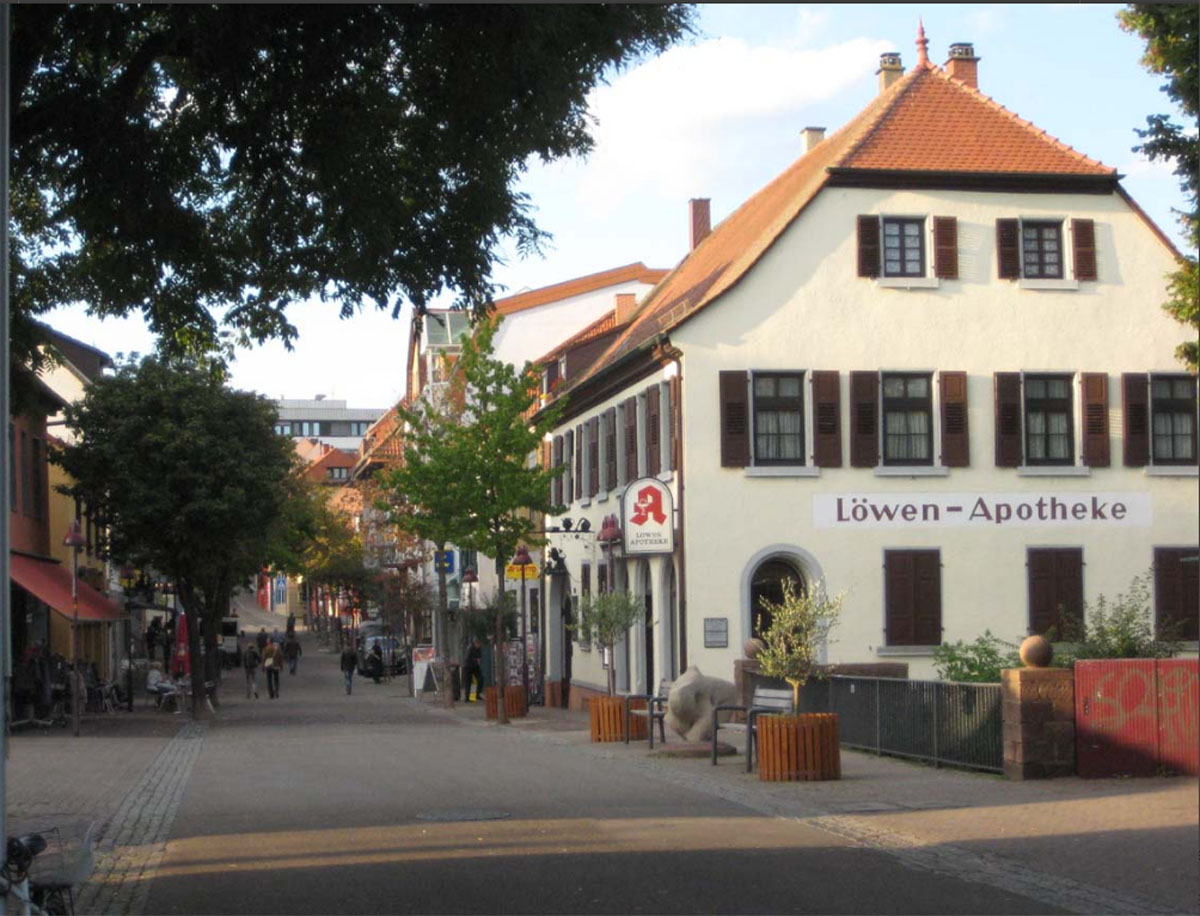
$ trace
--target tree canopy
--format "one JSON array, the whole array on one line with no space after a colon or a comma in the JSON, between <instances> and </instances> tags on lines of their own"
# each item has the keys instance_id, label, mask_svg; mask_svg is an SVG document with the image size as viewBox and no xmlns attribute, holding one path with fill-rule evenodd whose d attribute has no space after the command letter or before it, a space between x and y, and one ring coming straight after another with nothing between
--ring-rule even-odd
<instances>
[{"instance_id":1,"label":"tree canopy","mask_svg":"<svg viewBox=\"0 0 1200 916\"><path fill-rule=\"evenodd\" d=\"M336 300L345 318L364 305L398 311L405 300L422 312L431 296L456 290L461 304L482 311L493 296L489 269L501 238L513 237L524 252L545 240L515 182L532 156L545 160L586 153L591 146L585 96L610 70L662 50L691 31L693 14L688 5L445 5L439 4L267 5L15 5L11 73L13 362L31 361L36 330L26 318L78 301L100 316L142 313L167 355L213 349L224 327L240 343L295 338L287 306L310 297Z\"/></svg>"},{"instance_id":2,"label":"tree canopy","mask_svg":"<svg viewBox=\"0 0 1200 916\"><path fill-rule=\"evenodd\" d=\"M1196 251L1200 243L1200 97L1200 6L1194 3L1179 4L1130 4L1118 14L1124 30L1138 34L1147 44L1142 64L1150 71L1168 77L1162 89L1185 116L1186 124L1175 123L1167 113L1147 116L1147 128L1136 131L1146 142L1133 149L1143 152L1149 159L1171 161L1191 208L1180 214L1190 249L1178 271L1170 275L1169 298L1163 308L1192 330L1191 338L1177 347L1176 354L1194 373L1198 367L1198 302L1200 298Z\"/></svg>"}]
</instances>

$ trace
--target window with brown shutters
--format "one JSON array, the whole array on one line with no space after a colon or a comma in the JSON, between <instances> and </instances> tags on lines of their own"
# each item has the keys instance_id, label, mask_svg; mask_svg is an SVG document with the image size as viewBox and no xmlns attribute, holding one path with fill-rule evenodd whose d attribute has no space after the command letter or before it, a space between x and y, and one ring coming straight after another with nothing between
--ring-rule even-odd
<instances>
[{"instance_id":1,"label":"window with brown shutters","mask_svg":"<svg viewBox=\"0 0 1200 916\"><path fill-rule=\"evenodd\" d=\"M595 497L599 491L599 458L600 454L599 445L599 417L593 417L587 421L587 478L588 482L587 493L588 497Z\"/></svg>"},{"instance_id":2,"label":"window with brown shutters","mask_svg":"<svg viewBox=\"0 0 1200 916\"><path fill-rule=\"evenodd\" d=\"M1195 642L1200 639L1200 557L1200 551L1196 547L1170 548L1154 548L1155 615L1156 633L1160 638Z\"/></svg>"},{"instance_id":3,"label":"window with brown shutters","mask_svg":"<svg viewBox=\"0 0 1200 916\"><path fill-rule=\"evenodd\" d=\"M670 379L668 390L669 403L668 412L668 446L669 469L673 471L679 468L681 460L679 452L680 446L681 418L681 386L679 376Z\"/></svg>"},{"instance_id":4,"label":"window with brown shutters","mask_svg":"<svg viewBox=\"0 0 1200 916\"><path fill-rule=\"evenodd\" d=\"M996 235L998 278L1003 279L1019 279L1021 274L1020 245L1020 230L1019 219L996 219Z\"/></svg>"},{"instance_id":5,"label":"window with brown shutters","mask_svg":"<svg viewBox=\"0 0 1200 916\"><path fill-rule=\"evenodd\" d=\"M942 465L946 467L968 467L970 463L967 387L967 377L964 371L943 371L939 373L940 397Z\"/></svg>"},{"instance_id":6,"label":"window with brown shutters","mask_svg":"<svg viewBox=\"0 0 1200 916\"><path fill-rule=\"evenodd\" d=\"M563 459L563 435L553 437L551 463L553 469L562 469ZM559 470L558 474L552 479L551 498L552 503L557 506L562 504L563 480L563 472Z\"/></svg>"},{"instance_id":7,"label":"window with brown shutters","mask_svg":"<svg viewBox=\"0 0 1200 916\"><path fill-rule=\"evenodd\" d=\"M1081 385L1083 405L1083 463L1090 467L1108 467L1110 462L1109 424L1108 411L1108 375L1103 373L1081 373Z\"/></svg>"},{"instance_id":8,"label":"window with brown shutters","mask_svg":"<svg viewBox=\"0 0 1200 916\"><path fill-rule=\"evenodd\" d=\"M851 445L850 463L852 467L876 467L878 463L878 373L873 371L852 371L850 375Z\"/></svg>"},{"instance_id":9,"label":"window with brown shutters","mask_svg":"<svg viewBox=\"0 0 1200 916\"><path fill-rule=\"evenodd\" d=\"M872 278L880 276L881 250L879 217L874 215L869 216L859 216L857 221L858 263L858 276Z\"/></svg>"},{"instance_id":10,"label":"window with brown shutters","mask_svg":"<svg viewBox=\"0 0 1200 916\"><path fill-rule=\"evenodd\" d=\"M583 498L585 488L584 471L584 457L586 449L585 426L578 423L575 428L575 474L574 497L577 501Z\"/></svg>"},{"instance_id":11,"label":"window with brown shutters","mask_svg":"<svg viewBox=\"0 0 1200 916\"><path fill-rule=\"evenodd\" d=\"M661 457L661 432L660 389L658 384L654 383L645 390L646 416L646 467L648 476L655 476L659 474L662 466Z\"/></svg>"},{"instance_id":12,"label":"window with brown shutters","mask_svg":"<svg viewBox=\"0 0 1200 916\"><path fill-rule=\"evenodd\" d=\"M1149 461L1149 386L1147 374L1141 373L1123 373L1122 379L1123 447L1123 458L1125 467L1144 467Z\"/></svg>"},{"instance_id":13,"label":"window with brown shutters","mask_svg":"<svg viewBox=\"0 0 1200 916\"><path fill-rule=\"evenodd\" d=\"M886 466L931 466L933 462L933 413L932 380L929 373L904 373L886 372L881 374L882 407L881 411L883 452L882 463Z\"/></svg>"},{"instance_id":14,"label":"window with brown shutters","mask_svg":"<svg viewBox=\"0 0 1200 916\"><path fill-rule=\"evenodd\" d=\"M937 278L946 279L958 279L957 222L955 217L935 217L933 219L934 255L934 273Z\"/></svg>"},{"instance_id":15,"label":"window with brown shutters","mask_svg":"<svg viewBox=\"0 0 1200 916\"><path fill-rule=\"evenodd\" d=\"M1028 634L1044 635L1053 627L1055 639L1074 639L1078 634L1077 628L1083 620L1082 548L1029 548L1027 554L1027 568L1029 599Z\"/></svg>"},{"instance_id":16,"label":"window with brown shutters","mask_svg":"<svg viewBox=\"0 0 1200 916\"><path fill-rule=\"evenodd\" d=\"M1021 382L1020 373L1010 372L996 372L994 376L995 402L995 466L1000 467L1020 467L1022 458L1021 399Z\"/></svg>"},{"instance_id":17,"label":"window with brown shutters","mask_svg":"<svg viewBox=\"0 0 1200 916\"><path fill-rule=\"evenodd\" d=\"M612 491L617 486L617 444L616 407L609 407L602 416L602 424L603 428L604 478L603 485L606 490Z\"/></svg>"},{"instance_id":18,"label":"window with brown shutters","mask_svg":"<svg viewBox=\"0 0 1200 916\"><path fill-rule=\"evenodd\" d=\"M941 575L940 550L886 550L884 568L885 641L888 646L939 645L942 639Z\"/></svg>"},{"instance_id":19,"label":"window with brown shutters","mask_svg":"<svg viewBox=\"0 0 1200 916\"><path fill-rule=\"evenodd\" d=\"M1197 380L1193 375L1151 375L1150 380L1150 455L1153 465L1197 465Z\"/></svg>"},{"instance_id":20,"label":"window with brown shutters","mask_svg":"<svg viewBox=\"0 0 1200 916\"><path fill-rule=\"evenodd\" d=\"M801 466L805 464L805 435L803 381L803 372L755 372L751 374L753 442L753 462L756 466L779 465Z\"/></svg>"},{"instance_id":21,"label":"window with brown shutters","mask_svg":"<svg viewBox=\"0 0 1200 916\"><path fill-rule=\"evenodd\" d=\"M633 396L624 401L624 448L625 482L631 482L639 477L638 462L637 400L637 396Z\"/></svg>"},{"instance_id":22,"label":"window with brown shutters","mask_svg":"<svg viewBox=\"0 0 1200 916\"><path fill-rule=\"evenodd\" d=\"M1073 250L1074 275L1076 280L1085 281L1097 281L1097 265L1094 220L1088 219L1072 219L1071 224L1071 231Z\"/></svg>"},{"instance_id":23,"label":"window with brown shutters","mask_svg":"<svg viewBox=\"0 0 1200 916\"><path fill-rule=\"evenodd\" d=\"M1032 466L1072 466L1075 461L1074 413L1072 379L1069 375L1042 375L1026 374L1022 381L1024 440L1024 456L1026 464Z\"/></svg>"},{"instance_id":24,"label":"window with brown shutters","mask_svg":"<svg viewBox=\"0 0 1200 916\"><path fill-rule=\"evenodd\" d=\"M842 447L840 431L840 380L838 371L813 371L812 378L814 425L814 462L817 467L840 467L842 463Z\"/></svg>"},{"instance_id":25,"label":"window with brown shutters","mask_svg":"<svg viewBox=\"0 0 1200 916\"><path fill-rule=\"evenodd\" d=\"M748 372L724 370L719 373L720 421L720 446L722 467L746 467L749 463L749 417Z\"/></svg>"}]
</instances>

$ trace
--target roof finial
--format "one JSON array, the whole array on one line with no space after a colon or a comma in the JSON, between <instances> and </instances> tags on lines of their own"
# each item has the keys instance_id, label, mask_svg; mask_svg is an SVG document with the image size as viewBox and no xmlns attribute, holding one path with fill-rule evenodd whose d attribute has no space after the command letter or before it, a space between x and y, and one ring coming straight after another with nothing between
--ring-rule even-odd
<instances>
[{"instance_id":1,"label":"roof finial","mask_svg":"<svg viewBox=\"0 0 1200 916\"><path fill-rule=\"evenodd\" d=\"M925 35L922 18L919 17L918 35L915 43L917 47L918 55L918 66L923 66L928 64L927 49L928 45L928 41Z\"/></svg>"}]
</instances>

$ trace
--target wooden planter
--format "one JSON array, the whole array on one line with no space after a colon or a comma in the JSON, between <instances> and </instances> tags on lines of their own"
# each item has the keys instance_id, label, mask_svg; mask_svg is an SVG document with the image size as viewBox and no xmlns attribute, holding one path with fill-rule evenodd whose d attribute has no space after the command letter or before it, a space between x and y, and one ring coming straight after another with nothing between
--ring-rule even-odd
<instances>
[{"instance_id":1,"label":"wooden planter","mask_svg":"<svg viewBox=\"0 0 1200 916\"><path fill-rule=\"evenodd\" d=\"M527 711L524 687L518 685L507 687L505 693L505 710L508 718L520 718L525 716ZM498 719L498 713L497 692L494 686L485 687L484 695L485 703L485 714L488 719Z\"/></svg>"},{"instance_id":2,"label":"wooden planter","mask_svg":"<svg viewBox=\"0 0 1200 916\"><path fill-rule=\"evenodd\" d=\"M624 697L596 696L589 699L589 709L591 738L592 742L615 742L624 740Z\"/></svg>"},{"instance_id":3,"label":"wooden planter","mask_svg":"<svg viewBox=\"0 0 1200 916\"><path fill-rule=\"evenodd\" d=\"M761 715L756 718L756 738L760 780L765 781L803 781L840 779L840 756L838 715L830 713L792 715Z\"/></svg>"}]
</instances>

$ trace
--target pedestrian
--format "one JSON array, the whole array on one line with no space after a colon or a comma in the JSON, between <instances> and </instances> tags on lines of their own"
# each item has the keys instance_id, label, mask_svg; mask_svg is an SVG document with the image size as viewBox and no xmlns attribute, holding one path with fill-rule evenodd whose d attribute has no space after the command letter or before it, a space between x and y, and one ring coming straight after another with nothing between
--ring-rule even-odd
<instances>
[{"instance_id":1,"label":"pedestrian","mask_svg":"<svg viewBox=\"0 0 1200 916\"><path fill-rule=\"evenodd\" d=\"M256 678L257 669L262 659L256 643L252 641L247 644L242 656L242 660L246 681L246 697L250 699L252 692L254 698L258 698Z\"/></svg>"},{"instance_id":2,"label":"pedestrian","mask_svg":"<svg viewBox=\"0 0 1200 916\"><path fill-rule=\"evenodd\" d=\"M382 649L378 641L376 641L367 656L364 667L366 675L372 678L375 684L380 683L384 672Z\"/></svg>"},{"instance_id":3,"label":"pedestrian","mask_svg":"<svg viewBox=\"0 0 1200 916\"><path fill-rule=\"evenodd\" d=\"M285 640L283 647L283 651L288 667L289 675L295 675L299 659L302 654L302 648L293 630L288 635Z\"/></svg>"},{"instance_id":4,"label":"pedestrian","mask_svg":"<svg viewBox=\"0 0 1200 916\"><path fill-rule=\"evenodd\" d=\"M464 663L464 683L463 692L466 702L474 702L479 700L483 688L481 663L482 655L482 642L477 636L468 650ZM475 694L474 701L471 697L471 685L473 680L475 684Z\"/></svg>"},{"instance_id":5,"label":"pedestrian","mask_svg":"<svg viewBox=\"0 0 1200 916\"><path fill-rule=\"evenodd\" d=\"M287 618L286 631L289 636L294 635L296 626L296 617L294 613L289 613Z\"/></svg>"},{"instance_id":6,"label":"pedestrian","mask_svg":"<svg viewBox=\"0 0 1200 916\"><path fill-rule=\"evenodd\" d=\"M280 672L284 663L284 658L282 650L278 643L269 638L263 656L263 666L266 676L269 698L278 698L280 686Z\"/></svg>"},{"instance_id":7,"label":"pedestrian","mask_svg":"<svg viewBox=\"0 0 1200 916\"><path fill-rule=\"evenodd\" d=\"M160 641L161 621L157 616L152 618L145 635L145 640L148 659L152 664L155 656L155 650Z\"/></svg>"},{"instance_id":8,"label":"pedestrian","mask_svg":"<svg viewBox=\"0 0 1200 916\"><path fill-rule=\"evenodd\" d=\"M346 693L351 695L353 678L357 665L357 654L351 641L345 641L340 661L340 665L344 676Z\"/></svg>"},{"instance_id":9,"label":"pedestrian","mask_svg":"<svg viewBox=\"0 0 1200 916\"><path fill-rule=\"evenodd\" d=\"M269 637L264 626L256 636L256 643L260 653L264 653Z\"/></svg>"}]
</instances>

